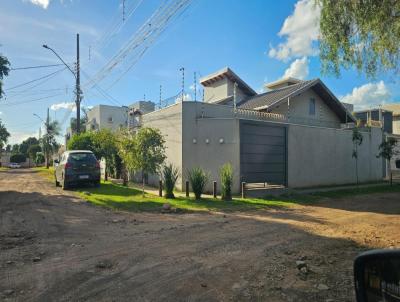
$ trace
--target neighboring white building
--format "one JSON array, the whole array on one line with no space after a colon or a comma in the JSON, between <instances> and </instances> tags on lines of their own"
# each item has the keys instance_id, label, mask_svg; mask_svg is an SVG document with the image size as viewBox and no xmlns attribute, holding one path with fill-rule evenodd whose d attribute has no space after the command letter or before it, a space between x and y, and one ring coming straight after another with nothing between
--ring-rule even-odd
<instances>
[{"instance_id":1,"label":"neighboring white building","mask_svg":"<svg viewBox=\"0 0 400 302\"><path fill-rule=\"evenodd\" d=\"M137 112L144 113L148 113L154 110L155 106L154 102L148 101L138 101L129 106L122 106L98 105L94 106L91 110L87 112L88 121L86 126L88 131L93 131L103 129L109 129L113 131L128 127L128 125L135 124L134 118L135 118L133 113Z\"/></svg>"}]
</instances>

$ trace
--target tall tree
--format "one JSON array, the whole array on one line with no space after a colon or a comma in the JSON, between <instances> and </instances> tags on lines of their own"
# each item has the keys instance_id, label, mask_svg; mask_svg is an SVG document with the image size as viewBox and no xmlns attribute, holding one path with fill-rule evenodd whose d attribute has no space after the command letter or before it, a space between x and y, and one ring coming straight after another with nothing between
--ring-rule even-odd
<instances>
[{"instance_id":1,"label":"tall tree","mask_svg":"<svg viewBox=\"0 0 400 302\"><path fill-rule=\"evenodd\" d=\"M56 139L60 134L60 129L59 125L57 121L53 121L46 125L46 134L42 136L41 142L43 151L45 155L46 163L46 167L48 170L49 166L50 160L50 155L54 153L55 151L59 146Z\"/></svg>"},{"instance_id":2,"label":"tall tree","mask_svg":"<svg viewBox=\"0 0 400 302\"><path fill-rule=\"evenodd\" d=\"M376 76L378 72L389 71L399 72L400 64L400 1L396 0L314 0L322 6L320 22L320 57L322 64L322 69L324 73L332 73L339 76L341 67L346 69L354 67L360 72L364 72L367 76L372 77Z\"/></svg>"},{"instance_id":3,"label":"tall tree","mask_svg":"<svg viewBox=\"0 0 400 302\"><path fill-rule=\"evenodd\" d=\"M389 137L379 145L379 152L377 156L386 159L390 165L390 162L393 156L399 154L399 153L395 148L397 144L397 140L393 137ZM390 185L392 185L393 184L391 167L389 166L390 170Z\"/></svg>"},{"instance_id":4,"label":"tall tree","mask_svg":"<svg viewBox=\"0 0 400 302\"><path fill-rule=\"evenodd\" d=\"M353 130L352 136L353 148L352 156L355 160L356 176L357 187L359 185L359 181L358 164L358 149L361 145L363 141L363 136L362 134L356 126Z\"/></svg>"},{"instance_id":5,"label":"tall tree","mask_svg":"<svg viewBox=\"0 0 400 302\"><path fill-rule=\"evenodd\" d=\"M162 165L166 157L165 154L165 140L160 131L154 128L144 127L139 130L135 135L125 131L124 134L118 141L119 145L119 153L125 165L128 170L138 171L142 171L142 193L144 197L145 174L154 174L160 171Z\"/></svg>"},{"instance_id":6,"label":"tall tree","mask_svg":"<svg viewBox=\"0 0 400 302\"><path fill-rule=\"evenodd\" d=\"M10 133L7 130L5 126L0 119L0 157L1 159L2 151L4 146L7 142L9 137L10 137ZM1 161L0 164L1 166Z\"/></svg>"},{"instance_id":7,"label":"tall tree","mask_svg":"<svg viewBox=\"0 0 400 302\"><path fill-rule=\"evenodd\" d=\"M3 83L2 81L5 76L8 76L10 69L10 63L8 59L4 56L0 54L0 99L1 99L4 93L3 88Z\"/></svg>"}]
</instances>

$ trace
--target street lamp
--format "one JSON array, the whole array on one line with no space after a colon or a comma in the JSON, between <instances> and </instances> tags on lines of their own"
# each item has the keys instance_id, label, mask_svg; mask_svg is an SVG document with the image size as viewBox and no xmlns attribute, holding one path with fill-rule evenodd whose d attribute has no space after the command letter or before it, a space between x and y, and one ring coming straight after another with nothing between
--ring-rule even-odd
<instances>
[{"instance_id":1,"label":"street lamp","mask_svg":"<svg viewBox=\"0 0 400 302\"><path fill-rule=\"evenodd\" d=\"M80 70L79 49L79 34L77 34L77 56L76 67L76 71L74 72L70 67L61 57L56 51L47 45L46 44L42 45L42 47L49 50L53 52L57 57L68 69L74 75L76 82L76 100L77 116L76 127L76 131L79 135L80 131L80 107L81 99L80 78Z\"/></svg>"},{"instance_id":2,"label":"street lamp","mask_svg":"<svg viewBox=\"0 0 400 302\"><path fill-rule=\"evenodd\" d=\"M48 46L44 44L43 46L42 44L42 47L51 51L56 55L59 59L71 72L74 76L76 80L77 75L76 74L70 67L61 57L62 56L59 56L55 50Z\"/></svg>"},{"instance_id":3,"label":"street lamp","mask_svg":"<svg viewBox=\"0 0 400 302\"><path fill-rule=\"evenodd\" d=\"M35 113L32 114L39 119L45 124L46 132L46 144L43 144L43 151L45 152L46 158L45 156L46 163L46 167L48 170L49 166L49 135L48 137L49 131L49 108L47 108L47 119L45 122L39 115Z\"/></svg>"}]
</instances>

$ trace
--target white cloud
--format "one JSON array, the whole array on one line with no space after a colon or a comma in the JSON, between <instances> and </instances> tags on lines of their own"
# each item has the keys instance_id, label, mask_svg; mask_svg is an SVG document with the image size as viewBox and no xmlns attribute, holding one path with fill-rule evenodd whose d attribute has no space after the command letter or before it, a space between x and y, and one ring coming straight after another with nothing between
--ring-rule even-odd
<instances>
[{"instance_id":1,"label":"white cloud","mask_svg":"<svg viewBox=\"0 0 400 302\"><path fill-rule=\"evenodd\" d=\"M184 94L183 99L183 101L192 101L192 96L189 94ZM178 103L182 101L182 95L178 96L175 100L175 103Z\"/></svg>"},{"instance_id":2,"label":"white cloud","mask_svg":"<svg viewBox=\"0 0 400 302\"><path fill-rule=\"evenodd\" d=\"M320 7L315 5L315 1L311 0L301 0L296 3L293 14L287 17L278 35L287 39L284 43L280 43L277 47L272 47L270 44L269 56L280 60L285 61L293 57L300 57L314 55L318 52L313 46L313 42L318 41L319 33Z\"/></svg>"},{"instance_id":3,"label":"white cloud","mask_svg":"<svg viewBox=\"0 0 400 302\"><path fill-rule=\"evenodd\" d=\"M75 103L73 102L61 102L63 103L52 104L50 108L51 110L56 111L60 110L61 109L74 110L75 108Z\"/></svg>"},{"instance_id":4,"label":"white cloud","mask_svg":"<svg viewBox=\"0 0 400 302\"><path fill-rule=\"evenodd\" d=\"M47 9L48 5L49 7L50 1L51 0L29 0L32 4L40 6L44 9Z\"/></svg>"},{"instance_id":5,"label":"white cloud","mask_svg":"<svg viewBox=\"0 0 400 302\"><path fill-rule=\"evenodd\" d=\"M309 72L308 63L309 63L307 57L304 57L300 59L297 59L291 63L290 67L286 70L283 76L283 78L291 77L300 79L304 79L308 76Z\"/></svg>"},{"instance_id":6,"label":"white cloud","mask_svg":"<svg viewBox=\"0 0 400 302\"><path fill-rule=\"evenodd\" d=\"M38 133L36 132L26 132L14 131L10 131L10 137L7 143L12 145L21 143L22 141L30 137L38 137Z\"/></svg>"},{"instance_id":7,"label":"white cloud","mask_svg":"<svg viewBox=\"0 0 400 302\"><path fill-rule=\"evenodd\" d=\"M383 81L375 83L368 83L359 87L355 87L352 92L340 98L342 102L354 104L356 110L367 109L372 107L376 107L379 105L383 105L391 100L391 94L389 90Z\"/></svg>"},{"instance_id":8,"label":"white cloud","mask_svg":"<svg viewBox=\"0 0 400 302\"><path fill-rule=\"evenodd\" d=\"M4 113L0 111L0 115L2 115Z\"/></svg>"}]
</instances>

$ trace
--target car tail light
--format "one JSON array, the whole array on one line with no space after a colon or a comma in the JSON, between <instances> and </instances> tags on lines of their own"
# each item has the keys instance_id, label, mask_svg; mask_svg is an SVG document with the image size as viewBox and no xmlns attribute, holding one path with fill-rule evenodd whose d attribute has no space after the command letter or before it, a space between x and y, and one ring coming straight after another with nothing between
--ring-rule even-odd
<instances>
[{"instance_id":1,"label":"car tail light","mask_svg":"<svg viewBox=\"0 0 400 302\"><path fill-rule=\"evenodd\" d=\"M72 164L68 162L65 164L65 169L68 169L72 168Z\"/></svg>"},{"instance_id":2,"label":"car tail light","mask_svg":"<svg viewBox=\"0 0 400 302\"><path fill-rule=\"evenodd\" d=\"M96 163L95 167L99 169L100 169L100 164L97 160Z\"/></svg>"}]
</instances>

